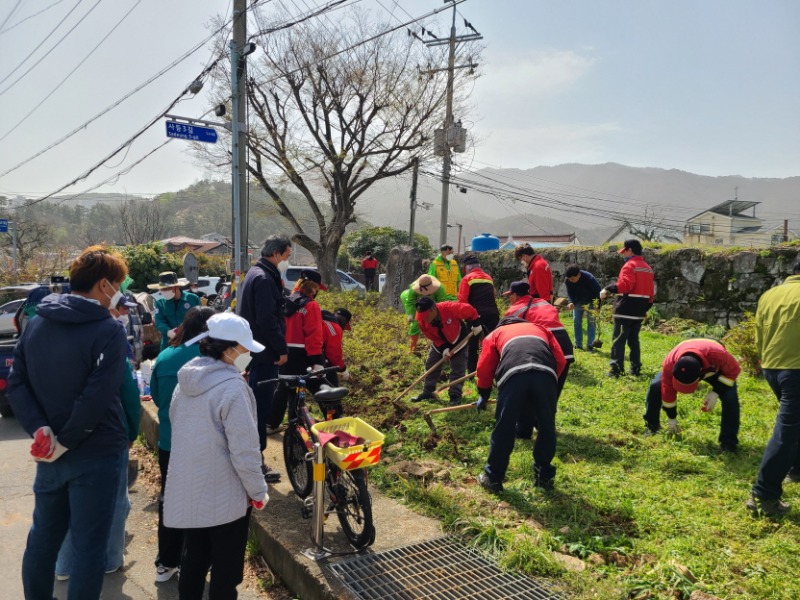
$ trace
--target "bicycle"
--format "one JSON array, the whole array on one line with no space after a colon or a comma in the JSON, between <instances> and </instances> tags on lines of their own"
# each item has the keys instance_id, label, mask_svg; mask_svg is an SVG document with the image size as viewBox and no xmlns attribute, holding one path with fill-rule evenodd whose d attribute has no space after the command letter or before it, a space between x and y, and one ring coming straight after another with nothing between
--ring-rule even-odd
<instances>
[{"instance_id":1,"label":"bicycle","mask_svg":"<svg viewBox=\"0 0 800 600\"><path fill-rule=\"evenodd\" d=\"M339 367L331 367L303 375L281 375L276 379L265 381L258 384L275 383L294 389L295 393L289 395L289 422L283 436L283 453L288 478L296 494L304 501L301 513L304 518L311 518L314 501L312 497L315 446L320 440L315 425L319 425L306 404L307 380L324 378L325 374L342 371ZM340 467L330 452L326 452L324 461L325 467L325 516L335 512L345 535L354 548L360 549L370 546L376 537L366 471L362 468L352 470ZM348 395L347 388L324 385L313 396L325 416L325 421L337 426L346 419L337 419L341 411L341 399ZM374 453L374 444L370 450ZM352 449L358 451L358 446Z\"/></svg>"}]
</instances>

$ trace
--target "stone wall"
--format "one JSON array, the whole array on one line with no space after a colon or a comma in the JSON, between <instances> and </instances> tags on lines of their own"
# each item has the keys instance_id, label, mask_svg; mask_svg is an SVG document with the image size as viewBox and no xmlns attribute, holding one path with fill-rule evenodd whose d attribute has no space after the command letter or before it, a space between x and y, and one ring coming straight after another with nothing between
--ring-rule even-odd
<instances>
[{"instance_id":1,"label":"stone wall","mask_svg":"<svg viewBox=\"0 0 800 600\"><path fill-rule=\"evenodd\" d=\"M797 248L787 247L764 250L730 251L707 251L702 248L687 248L664 251L650 248L644 249L644 259L654 268L656 285L656 309L663 318L678 317L730 327L739 322L746 311L755 311L758 299L764 291L782 282L791 272L792 265L798 254ZM567 265L575 263L594 274L603 286L615 282L624 260L614 250L579 247L544 249L541 254L551 265L557 295L565 297L564 273ZM421 273L422 263L417 256L406 256L408 247L393 250L387 273L387 287L384 291L383 306L399 306L398 295ZM480 253L482 266L494 279L498 292L507 290L511 282L525 278L524 268L514 258L512 251L493 251Z\"/></svg>"}]
</instances>

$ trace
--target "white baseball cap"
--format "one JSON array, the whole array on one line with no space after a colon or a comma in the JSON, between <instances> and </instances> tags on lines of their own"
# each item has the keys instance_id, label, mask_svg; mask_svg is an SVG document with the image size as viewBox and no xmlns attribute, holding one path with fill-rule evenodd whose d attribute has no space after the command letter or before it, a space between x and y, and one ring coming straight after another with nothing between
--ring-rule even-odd
<instances>
[{"instance_id":1,"label":"white baseball cap","mask_svg":"<svg viewBox=\"0 0 800 600\"><path fill-rule=\"evenodd\" d=\"M208 319L207 324L208 330L193 338L184 343L187 346L198 342L202 339L209 337L214 339L237 342L250 351L256 353L263 351L266 347L253 339L252 333L248 322L241 317L231 312L223 312L215 315Z\"/></svg>"}]
</instances>

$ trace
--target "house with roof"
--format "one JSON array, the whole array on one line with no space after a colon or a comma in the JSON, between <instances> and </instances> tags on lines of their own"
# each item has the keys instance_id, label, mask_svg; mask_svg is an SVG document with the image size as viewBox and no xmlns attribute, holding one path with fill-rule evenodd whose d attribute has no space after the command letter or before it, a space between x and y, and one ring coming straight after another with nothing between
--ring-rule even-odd
<instances>
[{"instance_id":1,"label":"house with roof","mask_svg":"<svg viewBox=\"0 0 800 600\"><path fill-rule=\"evenodd\" d=\"M784 227L765 227L763 220L756 216L756 207L760 202L738 200L734 199L723 202L688 219L684 228L683 243L693 245L744 246L766 247L784 241ZM788 242L797 237L794 231L788 231ZM745 214L752 210L752 214Z\"/></svg>"},{"instance_id":2,"label":"house with roof","mask_svg":"<svg viewBox=\"0 0 800 600\"><path fill-rule=\"evenodd\" d=\"M222 242L191 238L184 236L175 236L158 241L160 242L168 253L176 253L188 251L217 256L226 256L230 254L231 250L230 246Z\"/></svg>"},{"instance_id":3,"label":"house with roof","mask_svg":"<svg viewBox=\"0 0 800 600\"><path fill-rule=\"evenodd\" d=\"M510 232L505 242L501 244L500 249L503 250L513 249L521 245L528 244L532 247L539 248L547 248L562 247L572 245L581 245L575 233L573 232L566 234L556 234L552 235L548 234L536 235L522 234L512 235ZM499 238L502 236L495 236Z\"/></svg>"}]
</instances>

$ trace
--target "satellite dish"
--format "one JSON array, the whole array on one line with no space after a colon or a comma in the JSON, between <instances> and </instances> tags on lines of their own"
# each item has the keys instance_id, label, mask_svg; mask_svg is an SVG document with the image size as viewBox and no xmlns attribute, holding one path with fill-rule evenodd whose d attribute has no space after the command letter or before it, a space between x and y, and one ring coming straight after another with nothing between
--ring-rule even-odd
<instances>
[{"instance_id":1,"label":"satellite dish","mask_svg":"<svg viewBox=\"0 0 800 600\"><path fill-rule=\"evenodd\" d=\"M195 284L198 282L199 274L199 267L197 259L193 253L189 252L183 257L183 270L185 278L189 280L189 282Z\"/></svg>"}]
</instances>

